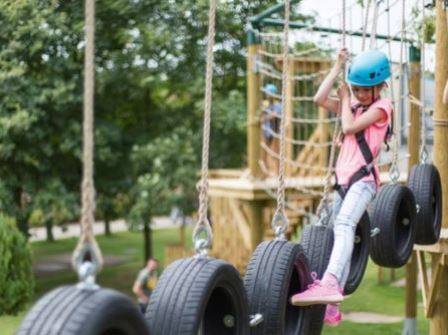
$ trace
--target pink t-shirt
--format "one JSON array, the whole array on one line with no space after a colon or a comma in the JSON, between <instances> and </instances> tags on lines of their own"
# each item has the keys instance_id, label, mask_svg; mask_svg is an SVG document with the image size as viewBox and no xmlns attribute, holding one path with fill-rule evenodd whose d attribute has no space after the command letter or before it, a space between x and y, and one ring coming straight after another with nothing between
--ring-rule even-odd
<instances>
[{"instance_id":1,"label":"pink t-shirt","mask_svg":"<svg viewBox=\"0 0 448 335\"><path fill-rule=\"evenodd\" d=\"M348 185L350 178L363 166L367 164L358 145L356 139L355 134L348 134L350 135L345 135L343 143L341 145L336 167L336 173L339 185ZM374 168L377 176L379 176L379 172L376 160L386 135L387 129L391 121L392 111L392 105L390 99L379 99L368 108L378 108L385 112L387 116L387 120L382 122L375 122L364 130L365 139L370 148L374 158ZM375 181L373 174L369 174L361 180L365 181ZM362 113L362 107L359 107L354 114L356 120ZM355 100L352 104L352 107L359 103ZM377 187L379 184L380 180L377 180Z\"/></svg>"}]
</instances>

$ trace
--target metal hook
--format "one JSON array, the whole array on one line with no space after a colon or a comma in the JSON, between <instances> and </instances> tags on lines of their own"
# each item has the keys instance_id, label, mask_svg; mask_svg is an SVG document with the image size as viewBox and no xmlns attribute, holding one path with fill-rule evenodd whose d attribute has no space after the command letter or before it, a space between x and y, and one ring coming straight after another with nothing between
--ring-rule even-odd
<instances>
[{"instance_id":1,"label":"metal hook","mask_svg":"<svg viewBox=\"0 0 448 335\"><path fill-rule=\"evenodd\" d=\"M207 256L208 252L211 248L212 242L212 232L210 228L210 225L207 218L205 218L204 221L199 221L193 233L193 241L196 252L198 256Z\"/></svg>"},{"instance_id":2,"label":"metal hook","mask_svg":"<svg viewBox=\"0 0 448 335\"><path fill-rule=\"evenodd\" d=\"M278 212L280 211L276 212L272 219L271 226L274 232L277 239L285 239L285 233L289 225L288 219L284 213L285 212Z\"/></svg>"}]
</instances>

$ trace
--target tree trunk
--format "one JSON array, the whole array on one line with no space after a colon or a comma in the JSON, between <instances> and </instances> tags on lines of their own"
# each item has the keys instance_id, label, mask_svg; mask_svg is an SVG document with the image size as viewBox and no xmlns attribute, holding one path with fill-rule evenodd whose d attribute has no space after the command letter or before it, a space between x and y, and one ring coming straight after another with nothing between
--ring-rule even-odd
<instances>
[{"instance_id":1,"label":"tree trunk","mask_svg":"<svg viewBox=\"0 0 448 335\"><path fill-rule=\"evenodd\" d=\"M29 230L26 212L26 208L25 210L26 205L23 200L22 193L23 191L21 187L19 187L14 189L14 200L17 210L15 215L17 227L22 234L28 239L29 237Z\"/></svg>"},{"instance_id":2,"label":"tree trunk","mask_svg":"<svg viewBox=\"0 0 448 335\"><path fill-rule=\"evenodd\" d=\"M110 219L108 215L105 215L104 220L104 228L105 236L111 237L110 236L112 235L110 225Z\"/></svg>"},{"instance_id":3,"label":"tree trunk","mask_svg":"<svg viewBox=\"0 0 448 335\"><path fill-rule=\"evenodd\" d=\"M51 220L46 220L45 224L46 230L46 238L47 242L54 242L53 228L53 224L52 224Z\"/></svg>"},{"instance_id":4,"label":"tree trunk","mask_svg":"<svg viewBox=\"0 0 448 335\"><path fill-rule=\"evenodd\" d=\"M27 217L23 212L25 211L22 211L16 216L17 226L19 230L26 238L27 240L30 236L29 231L29 227L27 219Z\"/></svg>"},{"instance_id":5,"label":"tree trunk","mask_svg":"<svg viewBox=\"0 0 448 335\"><path fill-rule=\"evenodd\" d=\"M152 251L152 232L149 221L144 220L144 249L145 263L153 256Z\"/></svg>"}]
</instances>

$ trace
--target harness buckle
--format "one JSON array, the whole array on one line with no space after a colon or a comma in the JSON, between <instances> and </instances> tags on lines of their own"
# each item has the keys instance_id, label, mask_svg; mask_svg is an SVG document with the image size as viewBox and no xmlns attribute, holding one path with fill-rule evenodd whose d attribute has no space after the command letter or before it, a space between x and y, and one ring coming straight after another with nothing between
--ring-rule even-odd
<instances>
[{"instance_id":1,"label":"harness buckle","mask_svg":"<svg viewBox=\"0 0 448 335\"><path fill-rule=\"evenodd\" d=\"M361 168L366 175L371 173L373 171L374 165L372 161L371 163L370 163L366 165L365 165Z\"/></svg>"}]
</instances>

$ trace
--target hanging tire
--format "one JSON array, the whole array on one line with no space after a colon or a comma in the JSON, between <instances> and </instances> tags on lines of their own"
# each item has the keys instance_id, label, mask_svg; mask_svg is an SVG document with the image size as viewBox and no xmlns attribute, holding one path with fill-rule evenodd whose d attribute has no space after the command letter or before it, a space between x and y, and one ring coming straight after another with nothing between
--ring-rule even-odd
<instances>
[{"instance_id":1,"label":"hanging tire","mask_svg":"<svg viewBox=\"0 0 448 335\"><path fill-rule=\"evenodd\" d=\"M354 293L362 281L364 276L368 261L369 257L370 241L370 221L367 212L365 212L357 226L355 234L355 242L351 260L350 270L348 278L346 283L344 287L344 295L349 295Z\"/></svg>"},{"instance_id":2,"label":"hanging tire","mask_svg":"<svg viewBox=\"0 0 448 335\"><path fill-rule=\"evenodd\" d=\"M316 273L317 277L321 279L327 267L330 259L334 241L334 234L332 229L325 226L308 225L303 229L300 242L307 257L311 271ZM312 335L317 335L321 334L323 326L323 320L325 313L326 305L315 305L310 308L310 320L309 331L303 334Z\"/></svg>"},{"instance_id":3,"label":"hanging tire","mask_svg":"<svg viewBox=\"0 0 448 335\"><path fill-rule=\"evenodd\" d=\"M34 306L26 316L19 328L16 335L46 335L53 334L76 335L101 335L105 334L134 335L142 335L149 334L149 330L141 313L128 297L118 292L108 289L82 290L74 286L65 286L56 289L43 296Z\"/></svg>"},{"instance_id":4,"label":"hanging tire","mask_svg":"<svg viewBox=\"0 0 448 335\"><path fill-rule=\"evenodd\" d=\"M396 184L391 184L383 187L379 192L372 211L371 224L373 229L379 228L379 233L371 238L370 250L370 254L373 261L380 266L394 268L399 268L406 264L412 253L415 236L415 229L416 209L415 200L412 192L408 187Z\"/></svg>"},{"instance_id":5,"label":"hanging tire","mask_svg":"<svg viewBox=\"0 0 448 335\"><path fill-rule=\"evenodd\" d=\"M415 243L425 245L434 244L439 240L442 221L442 194L440 174L435 166L431 164L421 164L412 166L409 177L408 184L414 195L418 209L415 227Z\"/></svg>"},{"instance_id":6,"label":"hanging tire","mask_svg":"<svg viewBox=\"0 0 448 335\"><path fill-rule=\"evenodd\" d=\"M308 330L310 319L311 308L295 307L290 302L290 298L293 294L304 291L312 281L306 256L301 246L295 243L279 240L262 242L255 250L247 267L244 283L249 301L249 314L254 315L258 313L263 314L263 322L251 328L251 335L284 334L309 334Z\"/></svg>"},{"instance_id":7,"label":"hanging tire","mask_svg":"<svg viewBox=\"0 0 448 335\"><path fill-rule=\"evenodd\" d=\"M171 264L163 273L151 297L145 316L152 335L198 334L211 335L244 335L249 334L249 322L247 298L242 281L236 269L226 262L212 258L199 257L179 260Z\"/></svg>"}]
</instances>

